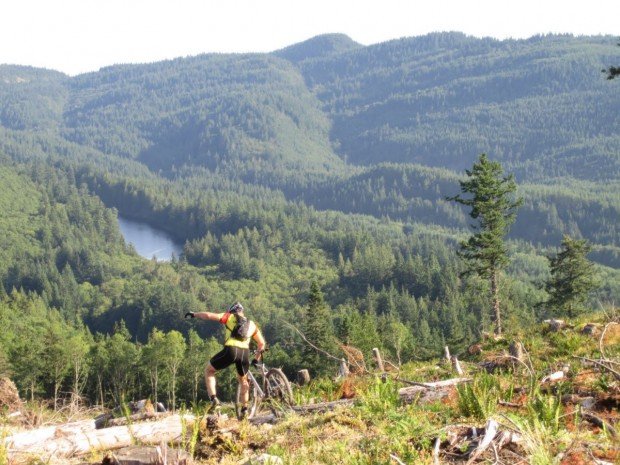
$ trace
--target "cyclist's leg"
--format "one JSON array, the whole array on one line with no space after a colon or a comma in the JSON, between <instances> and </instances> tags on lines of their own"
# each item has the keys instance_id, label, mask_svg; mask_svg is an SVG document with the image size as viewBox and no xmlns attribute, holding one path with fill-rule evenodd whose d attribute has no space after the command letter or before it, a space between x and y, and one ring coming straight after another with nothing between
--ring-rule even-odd
<instances>
[{"instance_id":1,"label":"cyclist's leg","mask_svg":"<svg viewBox=\"0 0 620 465\"><path fill-rule=\"evenodd\" d=\"M210 399L216 395L216 380L215 375L217 370L216 370L209 361L205 370L205 382L208 395Z\"/></svg>"},{"instance_id":2,"label":"cyclist's leg","mask_svg":"<svg viewBox=\"0 0 620 465\"><path fill-rule=\"evenodd\" d=\"M239 386L239 393L237 401L238 401L240 405L239 407L243 417L247 410L249 399L249 391L250 387L247 375L250 366L249 359L249 349L241 349L235 348L235 362Z\"/></svg>"},{"instance_id":3,"label":"cyclist's leg","mask_svg":"<svg viewBox=\"0 0 620 465\"><path fill-rule=\"evenodd\" d=\"M229 347L224 347L222 351L213 356L207 365L205 372L205 382L209 399L213 401L216 396L216 380L215 376L216 372L227 367L234 362L234 360L231 355Z\"/></svg>"},{"instance_id":4,"label":"cyclist's leg","mask_svg":"<svg viewBox=\"0 0 620 465\"><path fill-rule=\"evenodd\" d=\"M239 403L243 406L247 407L249 400L249 383L247 375L242 376L238 375L238 381L240 388Z\"/></svg>"}]
</instances>

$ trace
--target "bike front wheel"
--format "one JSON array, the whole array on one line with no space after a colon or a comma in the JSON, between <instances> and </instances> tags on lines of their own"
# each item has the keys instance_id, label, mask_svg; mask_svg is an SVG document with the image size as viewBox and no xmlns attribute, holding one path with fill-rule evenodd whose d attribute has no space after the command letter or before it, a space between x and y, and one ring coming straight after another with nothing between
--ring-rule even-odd
<instances>
[{"instance_id":1,"label":"bike front wheel","mask_svg":"<svg viewBox=\"0 0 620 465\"><path fill-rule=\"evenodd\" d=\"M266 375L266 397L270 399L272 404L272 409L276 415L286 410L290 410L294 404L294 400L291 385L285 374L278 368L271 368Z\"/></svg>"}]
</instances>

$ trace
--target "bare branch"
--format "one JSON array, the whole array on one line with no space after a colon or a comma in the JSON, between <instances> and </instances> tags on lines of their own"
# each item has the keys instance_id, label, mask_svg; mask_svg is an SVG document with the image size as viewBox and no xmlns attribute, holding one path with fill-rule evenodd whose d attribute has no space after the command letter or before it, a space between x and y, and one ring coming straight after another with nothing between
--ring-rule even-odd
<instances>
[{"instance_id":1,"label":"bare branch","mask_svg":"<svg viewBox=\"0 0 620 465\"><path fill-rule=\"evenodd\" d=\"M603 359L607 361L608 360L604 352L604 340L605 334L609 326L617 324L619 323L614 322L610 322L605 325L605 326L600 337L599 342L599 350Z\"/></svg>"},{"instance_id":2,"label":"bare branch","mask_svg":"<svg viewBox=\"0 0 620 465\"><path fill-rule=\"evenodd\" d=\"M607 422L596 416L590 412L581 411L581 415L583 419L607 431L613 438L617 438L617 433L615 429Z\"/></svg>"},{"instance_id":3,"label":"bare branch","mask_svg":"<svg viewBox=\"0 0 620 465\"><path fill-rule=\"evenodd\" d=\"M578 356L573 356L573 358L575 358L592 363L593 363L605 369L611 373L615 376L617 380L620 380L620 372L617 371L613 369L609 366L604 363L609 363L608 361L604 360L596 360Z\"/></svg>"},{"instance_id":4,"label":"bare branch","mask_svg":"<svg viewBox=\"0 0 620 465\"><path fill-rule=\"evenodd\" d=\"M307 344L318 352L321 353L329 358L330 358L339 362L341 361L341 357L336 357L322 349L311 343L301 331L293 325L287 322L283 323L288 326L297 332L300 336Z\"/></svg>"}]
</instances>

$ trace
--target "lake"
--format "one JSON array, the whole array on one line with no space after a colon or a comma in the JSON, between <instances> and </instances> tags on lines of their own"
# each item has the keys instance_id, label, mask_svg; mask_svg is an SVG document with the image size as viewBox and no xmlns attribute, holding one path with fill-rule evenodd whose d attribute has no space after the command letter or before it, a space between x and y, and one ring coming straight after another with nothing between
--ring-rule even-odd
<instances>
[{"instance_id":1,"label":"lake","mask_svg":"<svg viewBox=\"0 0 620 465\"><path fill-rule=\"evenodd\" d=\"M120 229L126 243L131 243L139 255L148 259L152 259L154 255L158 261L169 261L174 253L175 258L182 254L183 245L177 242L167 233L161 230L155 228L145 223L127 219L119 216L118 220Z\"/></svg>"}]
</instances>

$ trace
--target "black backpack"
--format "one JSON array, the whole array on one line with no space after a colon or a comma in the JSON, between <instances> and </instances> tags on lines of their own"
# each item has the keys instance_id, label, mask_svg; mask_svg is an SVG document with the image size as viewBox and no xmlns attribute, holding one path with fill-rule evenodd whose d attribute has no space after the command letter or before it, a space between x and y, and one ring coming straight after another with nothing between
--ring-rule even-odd
<instances>
[{"instance_id":1,"label":"black backpack","mask_svg":"<svg viewBox=\"0 0 620 465\"><path fill-rule=\"evenodd\" d=\"M235 315L236 323L234 327L231 331L230 337L237 340L243 341L247 340L250 336L250 320L244 317L238 316L240 315Z\"/></svg>"}]
</instances>

